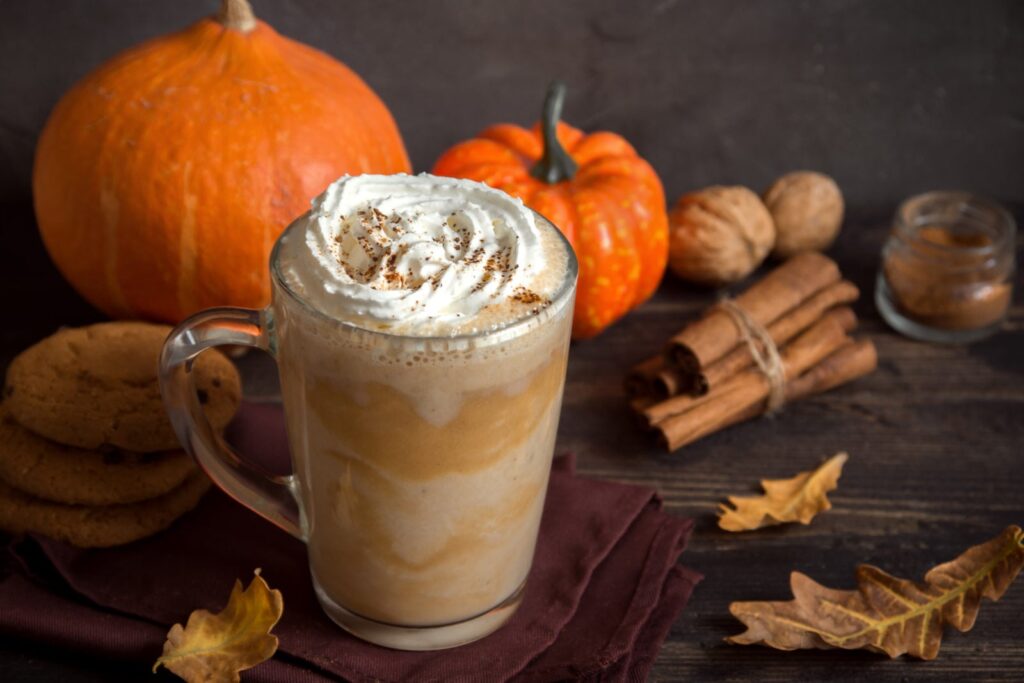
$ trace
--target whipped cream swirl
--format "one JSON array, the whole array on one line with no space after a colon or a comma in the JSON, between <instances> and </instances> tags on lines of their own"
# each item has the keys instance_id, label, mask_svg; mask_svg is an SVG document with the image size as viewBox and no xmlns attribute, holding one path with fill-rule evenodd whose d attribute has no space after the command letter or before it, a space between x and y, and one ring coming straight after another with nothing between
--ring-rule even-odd
<instances>
[{"instance_id":1,"label":"whipped cream swirl","mask_svg":"<svg viewBox=\"0 0 1024 683\"><path fill-rule=\"evenodd\" d=\"M486 309L509 302L536 303L536 296L528 285L545 269L545 254L534 215L520 200L478 182L418 174L346 176L334 182L313 201L305 232L306 249L292 266L308 297L313 296L330 314L386 329L398 327L407 332L423 328L429 335L447 326L460 331L473 331L472 319Z\"/></svg>"}]
</instances>

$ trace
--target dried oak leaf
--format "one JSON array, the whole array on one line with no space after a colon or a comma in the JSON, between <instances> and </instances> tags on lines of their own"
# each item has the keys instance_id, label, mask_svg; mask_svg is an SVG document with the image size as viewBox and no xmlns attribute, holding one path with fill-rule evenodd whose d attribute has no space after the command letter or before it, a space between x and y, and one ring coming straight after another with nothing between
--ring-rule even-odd
<instances>
[{"instance_id":1,"label":"dried oak leaf","mask_svg":"<svg viewBox=\"0 0 1024 683\"><path fill-rule=\"evenodd\" d=\"M240 680L239 672L253 667L271 657L277 649L279 639L269 632L280 618L283 611L283 599L280 591L270 589L257 570L248 588L243 590L241 582L236 580L227 605L220 613L214 614L204 610L196 610L192 612L185 627L175 623L168 633L162 656L154 663L154 672L162 665L189 683L230 681L236 683Z\"/></svg>"},{"instance_id":2,"label":"dried oak leaf","mask_svg":"<svg viewBox=\"0 0 1024 683\"><path fill-rule=\"evenodd\" d=\"M954 560L934 567L924 576L924 584L891 576L876 567L861 564L856 571L858 590L846 591L827 588L798 572L791 573L791 584L794 600L786 602L735 602L730 605L730 612L748 628L744 633L725 639L733 644L763 644L782 650L818 648L866 649L883 652L894 658L903 654L923 659L934 659L939 652L944 624L950 624L964 633L973 627L983 597L998 601L1024 566L1024 532L1019 526L1010 526L996 538L971 548Z\"/></svg>"},{"instance_id":3,"label":"dried oak leaf","mask_svg":"<svg viewBox=\"0 0 1024 683\"><path fill-rule=\"evenodd\" d=\"M722 504L720 508L719 528L735 532L759 529L766 526L798 521L803 524L809 524L816 514L832 507L825 494L835 489L843 467L848 458L847 453L838 453L823 463L815 470L801 473L791 479L775 480L761 480L765 495L753 497L741 497L731 496L727 499L734 509Z\"/></svg>"}]
</instances>

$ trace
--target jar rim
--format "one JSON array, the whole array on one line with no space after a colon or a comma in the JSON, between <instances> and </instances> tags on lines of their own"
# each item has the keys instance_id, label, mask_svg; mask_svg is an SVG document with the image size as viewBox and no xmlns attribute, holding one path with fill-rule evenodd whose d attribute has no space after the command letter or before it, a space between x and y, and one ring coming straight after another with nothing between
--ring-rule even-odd
<instances>
[{"instance_id":1,"label":"jar rim","mask_svg":"<svg viewBox=\"0 0 1024 683\"><path fill-rule=\"evenodd\" d=\"M928 218L928 210L935 211L939 209L956 209L959 217L973 213L972 218L983 223L989 230L992 239L989 243L975 246L971 245L947 244L927 240L929 249L934 249L937 254L948 253L982 255L1002 252L1007 249L1013 249L1016 230L1016 223L1011 213L1001 204L986 197L964 191L946 190L937 190L914 195L902 201L897 209L895 217L895 228L908 241L924 241L919 233L921 228L938 224L949 223L948 219Z\"/></svg>"}]
</instances>

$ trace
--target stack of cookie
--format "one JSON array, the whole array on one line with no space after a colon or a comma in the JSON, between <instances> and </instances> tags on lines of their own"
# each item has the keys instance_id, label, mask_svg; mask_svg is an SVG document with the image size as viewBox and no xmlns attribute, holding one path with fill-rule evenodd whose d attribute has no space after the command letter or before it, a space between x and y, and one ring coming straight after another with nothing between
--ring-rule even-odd
<instances>
[{"instance_id":1,"label":"stack of cookie","mask_svg":"<svg viewBox=\"0 0 1024 683\"><path fill-rule=\"evenodd\" d=\"M60 331L18 355L8 369L0 413L0 528L14 533L35 532L82 547L107 547L132 542L162 530L196 505L209 486L209 481L179 445L161 401L157 377L158 357L169 327L144 323L116 322ZM214 429L222 430L238 410L241 393L238 371L226 356L213 350L197 357L194 367L198 396Z\"/></svg>"}]
</instances>

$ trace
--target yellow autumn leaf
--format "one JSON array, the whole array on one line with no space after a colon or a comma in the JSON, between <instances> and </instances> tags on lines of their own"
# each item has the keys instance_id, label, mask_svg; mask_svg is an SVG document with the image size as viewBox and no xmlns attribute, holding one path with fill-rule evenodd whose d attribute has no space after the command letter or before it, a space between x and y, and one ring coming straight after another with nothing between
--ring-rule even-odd
<instances>
[{"instance_id":1,"label":"yellow autumn leaf","mask_svg":"<svg viewBox=\"0 0 1024 683\"><path fill-rule=\"evenodd\" d=\"M816 648L871 649L895 657L904 654L924 659L934 659L939 651L944 625L949 624L964 633L973 627L983 596L995 601L1002 596L1024 566L1024 532L1019 526L1010 526L994 539L971 548L954 560L932 568L920 583L894 577L873 566L860 565L856 573L858 588L851 591L835 590L822 586L799 572L792 572L791 584L794 600L785 602L733 602L729 611L748 628L744 633L725 639L733 644L762 644L785 650Z\"/></svg>"},{"instance_id":2,"label":"yellow autumn leaf","mask_svg":"<svg viewBox=\"0 0 1024 683\"><path fill-rule=\"evenodd\" d=\"M725 530L736 532L758 529L767 526L791 522L809 523L820 512L830 509L831 505L825 494L835 489L843 467L849 457L846 453L838 453L823 463L816 470L800 473L791 479L773 480L762 480L761 484L765 492L764 496L746 497L729 496L728 500L733 508L723 504L720 508L719 527Z\"/></svg>"},{"instance_id":3,"label":"yellow autumn leaf","mask_svg":"<svg viewBox=\"0 0 1024 683\"><path fill-rule=\"evenodd\" d=\"M241 582L236 580L227 605L221 612L214 614L206 610L196 610L192 612L185 627L176 623L168 633L162 656L154 663L153 672L162 665L189 683L203 683L239 682L239 671L251 668L271 657L277 649L279 639L269 632L280 618L283 611L283 599L280 591L270 589L257 568L250 586L243 590Z\"/></svg>"}]
</instances>

